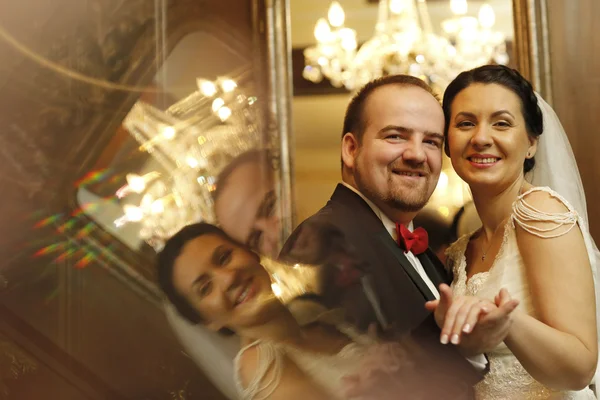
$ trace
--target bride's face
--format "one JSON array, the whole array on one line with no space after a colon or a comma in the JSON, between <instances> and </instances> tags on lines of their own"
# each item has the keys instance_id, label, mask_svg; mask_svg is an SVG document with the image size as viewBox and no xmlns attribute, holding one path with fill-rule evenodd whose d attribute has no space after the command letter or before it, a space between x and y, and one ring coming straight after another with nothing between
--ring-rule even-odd
<instances>
[{"instance_id":1,"label":"bride's face","mask_svg":"<svg viewBox=\"0 0 600 400\"><path fill-rule=\"evenodd\" d=\"M225 327L236 331L260 323L265 316L265 307L274 301L269 275L262 266L257 255L239 246L216 234L205 234L190 241L184 246L174 265L173 274L173 281L175 288L198 312L206 326L215 331Z\"/></svg>"},{"instance_id":2,"label":"bride's face","mask_svg":"<svg viewBox=\"0 0 600 400\"><path fill-rule=\"evenodd\" d=\"M471 186L492 186L498 190L502 190L514 183L523 176L524 159L534 157L537 141L528 135L520 98L512 91L499 84L484 84L476 83L467 87L456 96L451 106L451 114L448 131L448 146L452 164L458 175Z\"/></svg>"}]
</instances>

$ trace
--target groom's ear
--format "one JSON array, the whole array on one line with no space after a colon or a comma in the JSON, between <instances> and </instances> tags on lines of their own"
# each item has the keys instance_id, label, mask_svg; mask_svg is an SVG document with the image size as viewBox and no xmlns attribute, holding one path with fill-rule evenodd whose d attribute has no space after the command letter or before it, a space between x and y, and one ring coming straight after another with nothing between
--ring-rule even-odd
<instances>
[{"instance_id":1,"label":"groom's ear","mask_svg":"<svg viewBox=\"0 0 600 400\"><path fill-rule=\"evenodd\" d=\"M358 140L354 134L350 132L344 134L342 139L341 150L341 156L343 165L349 169L355 168L354 167L356 156L358 152L359 144Z\"/></svg>"}]
</instances>

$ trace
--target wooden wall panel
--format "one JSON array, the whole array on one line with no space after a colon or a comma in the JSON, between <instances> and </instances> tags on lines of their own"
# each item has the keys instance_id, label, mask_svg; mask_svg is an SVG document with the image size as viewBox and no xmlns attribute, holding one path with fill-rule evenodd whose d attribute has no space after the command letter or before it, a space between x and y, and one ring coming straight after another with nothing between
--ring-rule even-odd
<instances>
[{"instance_id":1,"label":"wooden wall panel","mask_svg":"<svg viewBox=\"0 0 600 400\"><path fill-rule=\"evenodd\" d=\"M548 10L553 98L554 107L568 135L576 157L586 192L591 231L596 243L600 243L600 170L600 38L597 33L599 28L592 24L600 18L600 0L548 0Z\"/></svg>"}]
</instances>

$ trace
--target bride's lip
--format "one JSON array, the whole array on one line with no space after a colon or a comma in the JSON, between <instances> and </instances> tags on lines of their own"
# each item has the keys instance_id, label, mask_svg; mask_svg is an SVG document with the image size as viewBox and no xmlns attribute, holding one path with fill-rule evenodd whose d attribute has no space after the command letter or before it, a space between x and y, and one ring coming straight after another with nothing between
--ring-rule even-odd
<instances>
[{"instance_id":1,"label":"bride's lip","mask_svg":"<svg viewBox=\"0 0 600 400\"><path fill-rule=\"evenodd\" d=\"M486 154L473 154L466 158L469 163L475 168L484 169L492 167L498 164L501 160L501 158L494 155Z\"/></svg>"},{"instance_id":2,"label":"bride's lip","mask_svg":"<svg viewBox=\"0 0 600 400\"><path fill-rule=\"evenodd\" d=\"M253 298L257 294L257 289L256 285L253 280L249 280L243 287L239 289L235 297L234 307L236 307L247 302Z\"/></svg>"}]
</instances>

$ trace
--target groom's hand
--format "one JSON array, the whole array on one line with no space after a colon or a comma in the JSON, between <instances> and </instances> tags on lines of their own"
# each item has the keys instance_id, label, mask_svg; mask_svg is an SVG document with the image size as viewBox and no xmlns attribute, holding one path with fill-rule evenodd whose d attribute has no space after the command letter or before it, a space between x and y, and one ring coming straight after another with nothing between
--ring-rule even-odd
<instances>
[{"instance_id":1,"label":"groom's hand","mask_svg":"<svg viewBox=\"0 0 600 400\"><path fill-rule=\"evenodd\" d=\"M426 309L434 312L435 321L440 329L442 329L444 325L445 318L448 311L452 305L453 301L452 290L447 284L443 284L439 286L440 299L431 301L430 301L425 304Z\"/></svg>"},{"instance_id":2,"label":"groom's hand","mask_svg":"<svg viewBox=\"0 0 600 400\"><path fill-rule=\"evenodd\" d=\"M493 309L480 318L472 332L463 336L460 346L462 353L468 356L486 353L492 350L504 341L509 331L512 321L512 313L519 304L518 300L512 299L506 289L502 289L495 298L495 303L492 307Z\"/></svg>"}]
</instances>

